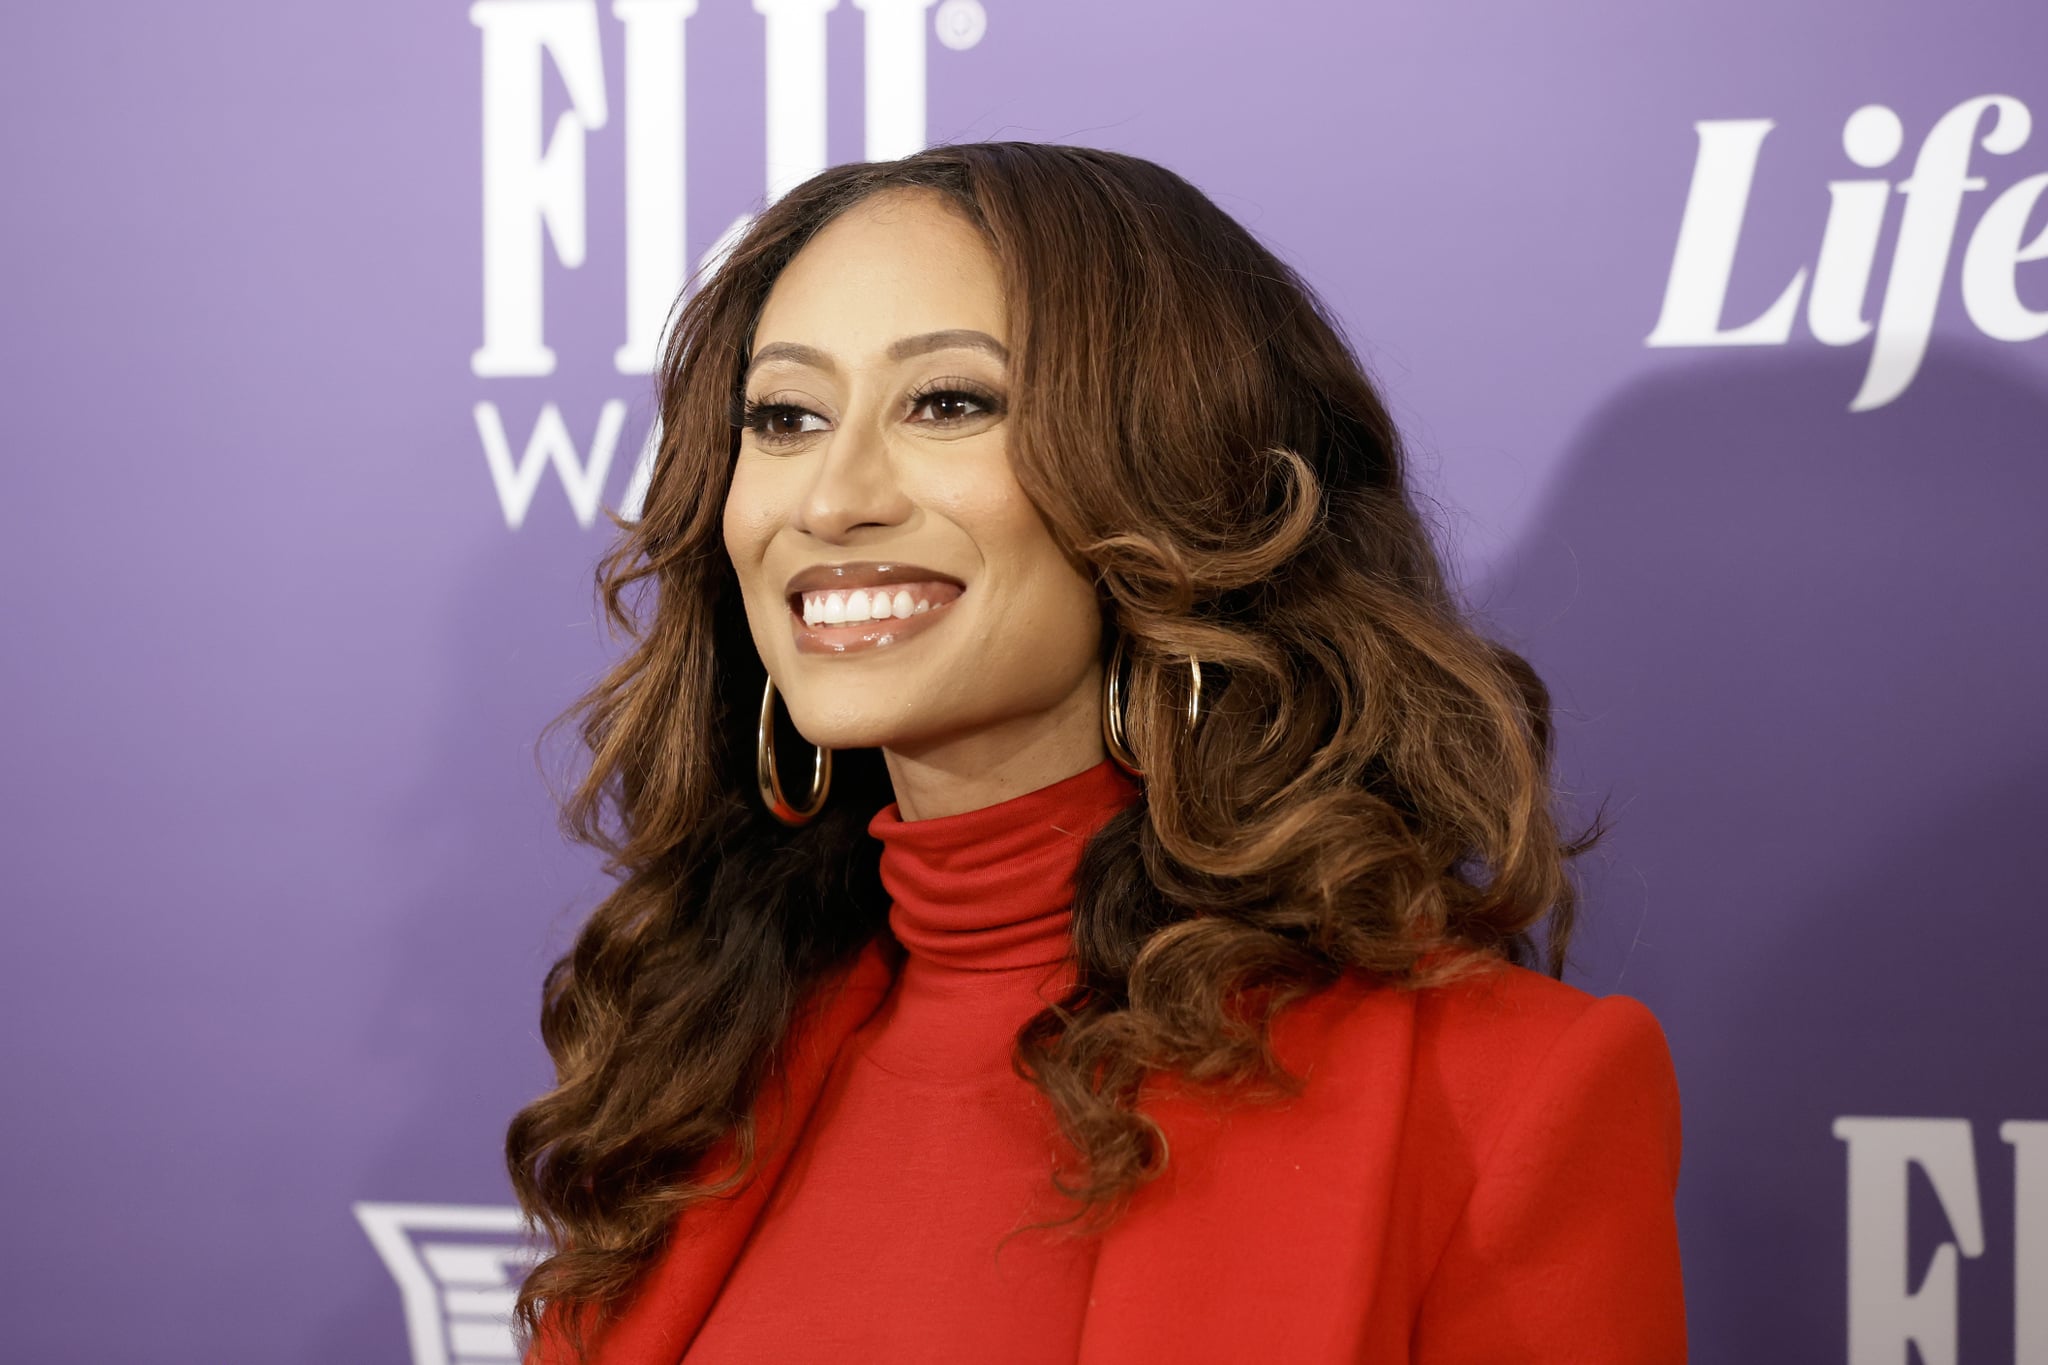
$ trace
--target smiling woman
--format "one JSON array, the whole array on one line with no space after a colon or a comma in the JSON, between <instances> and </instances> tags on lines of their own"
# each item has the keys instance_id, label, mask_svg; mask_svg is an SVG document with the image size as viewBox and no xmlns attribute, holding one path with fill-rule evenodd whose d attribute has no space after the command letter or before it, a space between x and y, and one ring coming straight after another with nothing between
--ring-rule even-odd
<instances>
[{"instance_id":1,"label":"smiling woman","mask_svg":"<svg viewBox=\"0 0 2048 1365\"><path fill-rule=\"evenodd\" d=\"M881 749L899 812L911 820L979 808L1042 787L1103 760L1097 728L1102 620L1093 574L1063 551L1014 474L1008 450L1009 326L1002 273L984 237L939 193L899 189L873 195L831 220L777 278L755 325L756 348L744 380L740 444L725 498L723 530L757 648L800 733L827 749Z\"/></svg>"},{"instance_id":2,"label":"smiling woman","mask_svg":"<svg viewBox=\"0 0 2048 1365\"><path fill-rule=\"evenodd\" d=\"M520 1291L534 1361L644 1365L752 1360L1670 1362L1685 1354L1676 1240L1677 1094L1662 1034L1642 1006L1559 983L1574 901L1550 793L1548 700L1531 670L1464 620L1405 485L1399 436L1333 321L1295 274L1185 181L1148 161L1090 149L992 142L826 171L773 204L682 310L661 373L664 440L644 511L600 569L609 610L633 647L577 712L592 764L566 819L610 856L620 883L547 979L542 1024L559 1083L513 1120L506 1151L521 1203L558 1247ZM807 742L813 783L801 802L783 795L784 759Z\"/></svg>"}]
</instances>

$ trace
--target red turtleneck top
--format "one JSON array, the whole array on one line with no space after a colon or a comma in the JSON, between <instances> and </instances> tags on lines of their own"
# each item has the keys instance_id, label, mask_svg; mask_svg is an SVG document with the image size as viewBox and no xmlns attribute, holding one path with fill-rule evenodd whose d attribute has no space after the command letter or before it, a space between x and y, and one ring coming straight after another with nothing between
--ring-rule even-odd
<instances>
[{"instance_id":1,"label":"red turtleneck top","mask_svg":"<svg viewBox=\"0 0 2048 1365\"><path fill-rule=\"evenodd\" d=\"M1023 1023L1071 981L1068 928L1072 878L1086 839L1138 794L1115 764L1106 763L997 805L952 816L906 822L893 804L874 816L869 831L883 843L880 875L893 900L888 925L908 956L881 1006L846 1042L764 1210L684 1358L691 1365L807 1360L975 1361L995 1365L1044 1365L1075 1360L1096 1245L1017 1228L1067 1211L1050 1186L1057 1134L1045 1098L1010 1069L1013 1038Z\"/></svg>"},{"instance_id":2,"label":"red turtleneck top","mask_svg":"<svg viewBox=\"0 0 2048 1365\"><path fill-rule=\"evenodd\" d=\"M1161 1075L1138 1098L1170 1147L1168 1166L1101 1237L1082 1243L1016 1227L1069 1211L1049 1181L1063 1144L1044 1099L1009 1068L1014 1031L1066 983L1070 881L1086 838L1136 796L1110 764L973 813L906 823L892 806L875 817L894 935L908 951L899 971L872 942L794 1027L774 1084L756 1099L762 1142L756 1175L731 1194L692 1205L594 1353L590 1365L837 1365L870 1361L1176 1365L1571 1362L1575 1365L1682 1365L1687 1348L1674 1206L1681 1140L1676 1075L1655 1016L1628 997L1600 998L1506 962L1428 991L1397 991L1355 974L1287 1008L1273 1022L1274 1057L1306 1086L1286 1105L1242 1105ZM531 1365L570 1365L545 1325ZM705 1163L724 1173L736 1154L726 1142Z\"/></svg>"}]
</instances>

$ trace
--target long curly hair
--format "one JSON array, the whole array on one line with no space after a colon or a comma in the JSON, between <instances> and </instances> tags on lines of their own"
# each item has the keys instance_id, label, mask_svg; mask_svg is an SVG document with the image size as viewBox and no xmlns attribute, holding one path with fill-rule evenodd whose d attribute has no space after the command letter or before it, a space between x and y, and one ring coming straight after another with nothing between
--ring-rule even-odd
<instances>
[{"instance_id":1,"label":"long curly hair","mask_svg":"<svg viewBox=\"0 0 2048 1365\"><path fill-rule=\"evenodd\" d=\"M558 1084L512 1119L505 1154L521 1206L558 1249L533 1270L517 1298L519 1327L564 1326L577 1351L614 1316L694 1203L735 1187L755 1162L754 1100L800 1009L873 940L895 957L868 819L892 798L878 753L842 751L826 811L797 829L768 817L753 793L756 710L765 679L721 537L721 511L739 441L734 414L755 322L782 268L838 213L878 192L936 193L982 233L1001 269L1013 320L1008 449L1017 479L1061 545L1097 582L1107 646L1121 635L1128 660L1128 740L1145 774L1143 797L1088 842L1074 886L1072 990L1023 1025L1013 1050L1017 1074L1045 1093L1077 1159L1052 1175L1079 1234L1104 1228L1167 1159L1160 1132L1138 1106L1140 1081L1155 1071L1282 1096L1299 1087L1271 1055L1268 1027L1280 1009L1357 971L1392 988L1424 988L1500 959L1561 975L1576 902L1567 862L1599 836L1562 837L1554 808L1548 692L1524 659L1474 629L1408 489L1399 434L1337 322L1302 279L1185 179L1145 159L1082 147L989 141L826 170L767 207L676 315L659 374L661 445L644 506L597 571L604 612L628 645L618 665L562 719L578 727L590 766L562 812L567 831L604 852L617 884L546 977L541 1023ZM703 1159L728 1136L740 1164L714 1182ZM1186 721L1191 656L1204 670L1200 723Z\"/></svg>"}]
</instances>

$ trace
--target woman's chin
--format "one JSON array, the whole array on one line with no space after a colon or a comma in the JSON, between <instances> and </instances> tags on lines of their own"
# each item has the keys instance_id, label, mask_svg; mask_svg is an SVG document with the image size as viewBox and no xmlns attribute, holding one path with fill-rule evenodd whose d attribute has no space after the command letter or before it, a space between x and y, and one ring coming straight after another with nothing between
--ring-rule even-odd
<instances>
[{"instance_id":1,"label":"woman's chin","mask_svg":"<svg viewBox=\"0 0 2048 1365\"><path fill-rule=\"evenodd\" d=\"M921 734L904 730L901 715L884 717L837 714L813 718L793 709L792 714L799 733L812 744L832 750L869 749L898 749L921 742Z\"/></svg>"}]
</instances>

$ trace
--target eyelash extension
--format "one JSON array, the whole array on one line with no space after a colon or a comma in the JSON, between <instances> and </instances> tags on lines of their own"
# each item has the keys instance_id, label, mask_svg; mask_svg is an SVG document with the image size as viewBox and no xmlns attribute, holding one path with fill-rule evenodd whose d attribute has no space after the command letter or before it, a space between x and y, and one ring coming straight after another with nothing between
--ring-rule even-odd
<instances>
[{"instance_id":1,"label":"eyelash extension","mask_svg":"<svg viewBox=\"0 0 2048 1365\"><path fill-rule=\"evenodd\" d=\"M810 410L796 404L776 402L759 402L737 397L728 419L735 428L753 432L758 440L771 444L795 441L810 433L770 433L765 428L765 419L784 413L813 415ZM1001 398L978 385L956 378L934 380L908 396L908 405L913 411L936 398L963 398L980 406L984 416L999 416L1005 409Z\"/></svg>"},{"instance_id":2,"label":"eyelash extension","mask_svg":"<svg viewBox=\"0 0 2048 1365\"><path fill-rule=\"evenodd\" d=\"M809 410L795 404L770 402L766 403L737 399L729 419L734 428L752 431L761 438L767 440L790 439L788 435L771 435L762 428L763 419L771 415L786 412L810 415Z\"/></svg>"},{"instance_id":3,"label":"eyelash extension","mask_svg":"<svg viewBox=\"0 0 2048 1365\"><path fill-rule=\"evenodd\" d=\"M986 416L999 416L1005 409L1000 397L979 385L961 378L940 378L913 392L907 400L912 411L934 398L949 397L965 398L981 406Z\"/></svg>"}]
</instances>

